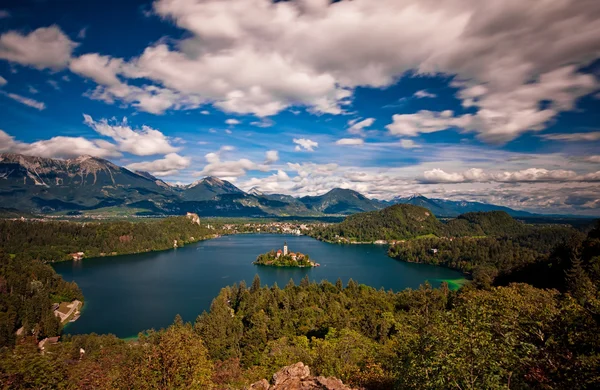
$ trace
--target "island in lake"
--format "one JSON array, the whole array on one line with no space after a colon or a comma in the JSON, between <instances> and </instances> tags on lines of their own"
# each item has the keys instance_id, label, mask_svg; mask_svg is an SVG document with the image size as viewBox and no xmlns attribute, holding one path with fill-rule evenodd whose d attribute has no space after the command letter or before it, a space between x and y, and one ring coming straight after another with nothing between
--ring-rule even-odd
<instances>
[{"instance_id":1,"label":"island in lake","mask_svg":"<svg viewBox=\"0 0 600 390\"><path fill-rule=\"evenodd\" d=\"M259 255L253 264L260 265L282 267L298 267L302 268L307 267L317 267L321 264L311 261L308 255L298 252L289 252L287 242L283 245L283 249L275 250Z\"/></svg>"}]
</instances>

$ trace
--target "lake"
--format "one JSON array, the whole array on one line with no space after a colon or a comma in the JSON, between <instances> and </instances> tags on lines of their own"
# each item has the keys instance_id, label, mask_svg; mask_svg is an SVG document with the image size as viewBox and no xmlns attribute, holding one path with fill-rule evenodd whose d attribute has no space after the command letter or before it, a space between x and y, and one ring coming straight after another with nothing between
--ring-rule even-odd
<instances>
[{"instance_id":1,"label":"lake","mask_svg":"<svg viewBox=\"0 0 600 390\"><path fill-rule=\"evenodd\" d=\"M464 278L461 273L441 267L401 262L388 257L386 245L344 245L324 243L306 236L293 236L269 234L248 234L221 237L188 245L174 250L112 257L85 259L79 262L64 262L55 264L54 268L65 280L77 282L86 298L81 318L67 325L65 333L78 334L95 332L101 334L111 333L121 337L131 337L146 329L166 327L171 324L176 314L180 314L185 321L193 321L203 310L209 310L212 299L218 294L221 288L244 280L249 287L255 275L259 275L262 283L270 286L276 283L282 288L292 279L298 284L306 274L310 280L320 281L325 279L334 283L339 278L346 284L351 278L360 283L379 288L391 289L397 291L407 288L417 288L426 281L437 287L444 280L458 280ZM314 268L284 268L257 266L251 264L259 254L282 247L286 240L290 250L307 254L322 266Z\"/></svg>"}]
</instances>

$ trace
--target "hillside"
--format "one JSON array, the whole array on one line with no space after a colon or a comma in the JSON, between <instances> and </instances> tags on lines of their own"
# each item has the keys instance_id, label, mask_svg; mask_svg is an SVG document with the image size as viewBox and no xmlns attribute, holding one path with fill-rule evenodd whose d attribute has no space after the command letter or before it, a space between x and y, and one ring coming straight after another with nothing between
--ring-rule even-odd
<instances>
[{"instance_id":1,"label":"hillside","mask_svg":"<svg viewBox=\"0 0 600 390\"><path fill-rule=\"evenodd\" d=\"M181 196L184 201L204 201L213 199L215 196L225 194L243 194L244 192L229 182L210 176L186 186L180 187L181 191Z\"/></svg>"},{"instance_id":2,"label":"hillside","mask_svg":"<svg viewBox=\"0 0 600 390\"><path fill-rule=\"evenodd\" d=\"M352 190L339 188L335 188L323 195L317 196L306 196L299 199L308 209L327 214L351 214L359 212L378 210L384 207L379 202L367 198L361 194Z\"/></svg>"},{"instance_id":3,"label":"hillside","mask_svg":"<svg viewBox=\"0 0 600 390\"><path fill-rule=\"evenodd\" d=\"M50 212L58 210L87 210L115 206L125 206L138 201L148 201L161 208L178 198L169 186L159 185L156 179L147 177L117 166L109 161L89 156L82 156L75 159L64 160L43 158L4 153L0 155L0 198L3 203L19 210L27 211Z\"/></svg>"},{"instance_id":4,"label":"hillside","mask_svg":"<svg viewBox=\"0 0 600 390\"><path fill-rule=\"evenodd\" d=\"M504 211L514 217L522 217L533 216L534 214L525 211L515 210L507 207L478 202L464 201L455 201L443 199L428 198L420 194L416 194L408 197L396 197L386 203L391 204L410 204L427 208L432 211L432 213L438 217L455 217L465 213L473 212Z\"/></svg>"},{"instance_id":5,"label":"hillside","mask_svg":"<svg viewBox=\"0 0 600 390\"><path fill-rule=\"evenodd\" d=\"M313 235L317 238L328 241L372 242L378 240L401 240L431 234L437 234L443 230L443 224L427 209L417 206L401 204L388 207L382 210L356 214L348 217L341 223L314 230Z\"/></svg>"},{"instance_id":6,"label":"hillside","mask_svg":"<svg viewBox=\"0 0 600 390\"><path fill-rule=\"evenodd\" d=\"M452 220L448 221L445 227L445 235L450 236L472 236L495 235L512 235L527 232L528 226L514 219L507 213L503 211L491 211L489 212L475 212L463 214Z\"/></svg>"},{"instance_id":7,"label":"hillside","mask_svg":"<svg viewBox=\"0 0 600 390\"><path fill-rule=\"evenodd\" d=\"M379 203L351 190L334 189L324 195L299 199L289 195L265 194L255 189L247 194L228 181L213 177L207 177L185 186L172 186L146 172L134 172L102 159L86 156L66 160L45 158L6 153L0 155L0 200L3 205L10 205L11 213L42 213L46 214L79 213L134 215L180 215L191 211L203 216L238 217L308 216L323 216L331 214L346 215L358 212L374 210L381 207Z\"/></svg>"}]
</instances>

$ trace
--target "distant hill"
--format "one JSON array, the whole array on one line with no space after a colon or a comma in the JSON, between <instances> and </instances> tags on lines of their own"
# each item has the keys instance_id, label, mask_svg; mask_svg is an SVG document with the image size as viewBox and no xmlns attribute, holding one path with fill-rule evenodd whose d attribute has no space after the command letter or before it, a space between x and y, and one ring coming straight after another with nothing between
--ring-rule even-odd
<instances>
[{"instance_id":1,"label":"distant hill","mask_svg":"<svg viewBox=\"0 0 600 390\"><path fill-rule=\"evenodd\" d=\"M306 196L299 199L308 209L327 214L351 214L359 212L378 210L384 207L380 202L370 199L355 191L347 189L335 188L323 195L317 196Z\"/></svg>"},{"instance_id":2,"label":"distant hill","mask_svg":"<svg viewBox=\"0 0 600 390\"><path fill-rule=\"evenodd\" d=\"M215 177L207 177L185 186L172 186L146 172L133 172L103 159L87 156L64 160L4 153L0 155L0 201L3 207L10 207L10 212L0 214L6 216L23 215L27 213L43 213L116 212L122 215L138 213L145 215L184 214L188 212L195 212L202 216L241 217L296 216L318 217L330 214L345 215L357 212L374 210L379 204L354 191L335 189L324 195L299 199L289 195L265 194L256 189L246 193L231 183Z\"/></svg>"},{"instance_id":3,"label":"distant hill","mask_svg":"<svg viewBox=\"0 0 600 390\"><path fill-rule=\"evenodd\" d=\"M410 204L427 208L433 212L437 217L453 217L470 212L503 211L514 217L523 217L534 216L535 214L524 211L516 210L506 207L478 202L464 201L454 201L443 199L438 199L428 198L420 194L416 194L408 197L396 197L386 203L391 204Z\"/></svg>"},{"instance_id":4,"label":"distant hill","mask_svg":"<svg viewBox=\"0 0 600 390\"><path fill-rule=\"evenodd\" d=\"M244 194L244 192L229 182L210 176L186 186L180 187L179 188L181 192L181 197L186 201L204 201L214 199L217 195L228 194Z\"/></svg>"},{"instance_id":5,"label":"distant hill","mask_svg":"<svg viewBox=\"0 0 600 390\"><path fill-rule=\"evenodd\" d=\"M349 189L335 188L322 195L298 197L280 194L266 194L255 187L245 192L228 181L209 176L188 185L171 185L147 172L133 172L103 159L87 156L64 160L3 153L0 157L0 206L11 209L11 214L5 213L0 215L10 215L22 213L76 213L83 212L152 215L180 215L190 211L203 216L240 217L315 217L347 215L378 210L393 204L407 204L425 208L438 217L454 217L470 212L503 211L514 217L535 217L535 214L499 206L476 202L454 201L427 198L421 195L406 197L397 197L390 201L370 199L359 193Z\"/></svg>"},{"instance_id":6,"label":"distant hill","mask_svg":"<svg viewBox=\"0 0 600 390\"><path fill-rule=\"evenodd\" d=\"M398 204L376 211L360 213L349 216L343 222L318 229L313 232L314 236L325 241L340 242L371 242L379 240L401 240L426 236L451 237L498 236L511 235L524 233L529 230L528 226L516 220L505 212L501 211L467 213L445 223L440 222L427 208L406 204Z\"/></svg>"},{"instance_id":7,"label":"distant hill","mask_svg":"<svg viewBox=\"0 0 600 390\"><path fill-rule=\"evenodd\" d=\"M0 197L2 204L18 210L48 212L59 210L85 210L115 206L122 206L139 201L148 201L161 207L178 198L171 187L157 184L156 178L149 178L117 166L109 161L89 156L82 156L75 159L62 160L3 153L0 157Z\"/></svg>"},{"instance_id":8,"label":"distant hill","mask_svg":"<svg viewBox=\"0 0 600 390\"><path fill-rule=\"evenodd\" d=\"M461 215L450 221L446 224L444 234L448 236L473 236L496 235L510 235L523 233L527 230L527 226L511 217L507 212L501 211L491 211L487 212L474 212Z\"/></svg>"},{"instance_id":9,"label":"distant hill","mask_svg":"<svg viewBox=\"0 0 600 390\"><path fill-rule=\"evenodd\" d=\"M433 234L437 234L444 229L444 225L427 209L418 206L403 204L398 204L380 210L355 214L348 217L341 223L325 227L314 232L315 237L328 241L339 241L340 238L355 242L370 242L378 240L398 240Z\"/></svg>"}]
</instances>

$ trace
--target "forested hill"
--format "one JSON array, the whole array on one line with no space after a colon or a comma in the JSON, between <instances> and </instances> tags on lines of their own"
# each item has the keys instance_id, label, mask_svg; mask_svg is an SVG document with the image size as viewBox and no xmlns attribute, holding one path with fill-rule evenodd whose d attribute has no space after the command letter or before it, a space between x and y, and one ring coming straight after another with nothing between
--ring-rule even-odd
<instances>
[{"instance_id":1,"label":"forested hill","mask_svg":"<svg viewBox=\"0 0 600 390\"><path fill-rule=\"evenodd\" d=\"M488 212L477 212L465 213L450 221L445 225L445 229L440 231L441 235L449 237L468 236L499 235L510 235L524 233L531 228L516 220L504 211L490 211Z\"/></svg>"},{"instance_id":2,"label":"forested hill","mask_svg":"<svg viewBox=\"0 0 600 390\"><path fill-rule=\"evenodd\" d=\"M313 235L318 238L327 241L371 242L378 240L399 240L432 234L436 235L444 229L444 225L427 209L417 206L405 204L397 204L381 210L355 214L348 217L341 223L314 230Z\"/></svg>"},{"instance_id":3,"label":"forested hill","mask_svg":"<svg viewBox=\"0 0 600 390\"><path fill-rule=\"evenodd\" d=\"M326 241L341 242L371 242L379 240L402 240L425 236L452 237L522 234L532 229L528 226L514 219L504 211L479 212L467 213L452 220L445 224L440 221L426 208L407 204L397 204L381 210L356 214L348 217L341 223L317 229L313 232L313 236Z\"/></svg>"},{"instance_id":4,"label":"forested hill","mask_svg":"<svg viewBox=\"0 0 600 390\"><path fill-rule=\"evenodd\" d=\"M49 262L71 259L68 254L76 252L84 252L86 257L92 257L145 252L173 248L175 243L180 246L188 242L192 242L212 236L214 232L201 225L198 220L194 220L186 217L171 217L159 220L139 222L128 222L124 221L93 223L63 222L30 222L10 220L0 220L0 249L9 254L18 254L24 257Z\"/></svg>"}]
</instances>

